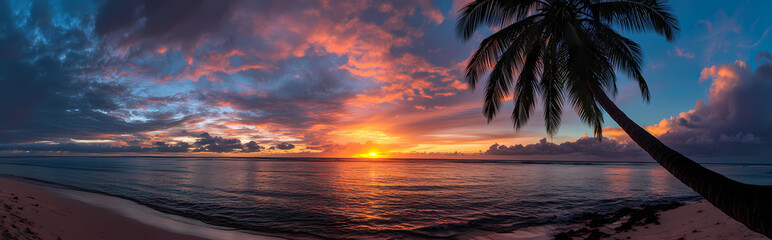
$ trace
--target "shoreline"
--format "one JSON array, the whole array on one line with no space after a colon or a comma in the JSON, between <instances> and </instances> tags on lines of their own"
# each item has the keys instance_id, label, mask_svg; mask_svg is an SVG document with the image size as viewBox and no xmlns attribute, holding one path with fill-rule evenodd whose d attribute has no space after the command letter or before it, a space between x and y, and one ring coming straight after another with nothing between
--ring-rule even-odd
<instances>
[{"instance_id":1,"label":"shoreline","mask_svg":"<svg viewBox=\"0 0 772 240\"><path fill-rule=\"evenodd\" d=\"M0 176L0 239L144 239L250 239L254 240L285 239L280 237L213 226L199 221L157 211L129 200L101 194L46 186L45 184L37 184L32 180L10 176ZM703 200L697 202L682 204L643 205L641 209L624 208L608 214L588 213L568 223L526 227L510 233L471 233L458 236L463 239L500 240L584 239L638 239L642 238L661 239L769 239L762 235L751 231Z\"/></svg>"},{"instance_id":2,"label":"shoreline","mask_svg":"<svg viewBox=\"0 0 772 240\"><path fill-rule=\"evenodd\" d=\"M235 239L266 240L283 239L282 238L211 226L199 221L157 211L125 199L94 193L48 187L9 176L0 176L0 227L0 239L40 239L44 240L95 239L189 239L193 240L216 239L228 240Z\"/></svg>"}]
</instances>

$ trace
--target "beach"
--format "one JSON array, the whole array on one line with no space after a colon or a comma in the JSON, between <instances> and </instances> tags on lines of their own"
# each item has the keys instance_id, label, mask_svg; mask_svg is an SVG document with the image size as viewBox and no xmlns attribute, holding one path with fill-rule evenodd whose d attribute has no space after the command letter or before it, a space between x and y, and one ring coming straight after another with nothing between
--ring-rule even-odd
<instances>
[{"instance_id":1,"label":"beach","mask_svg":"<svg viewBox=\"0 0 772 240\"><path fill-rule=\"evenodd\" d=\"M657 223L643 223L643 221L628 229L618 230L626 222L630 219L629 214L614 222L592 227L592 220L588 219L583 223L567 225L547 225L522 228L510 233L504 233L469 235L468 239L481 240L544 240L593 239L611 239L615 240L632 239L710 240L738 239L749 240L762 240L769 239L759 233L754 232L728 216L704 200L681 205L679 202L674 209L653 212L656 216ZM610 216L627 210L621 210L607 215ZM635 209L636 213L646 212Z\"/></svg>"},{"instance_id":2,"label":"beach","mask_svg":"<svg viewBox=\"0 0 772 240\"><path fill-rule=\"evenodd\" d=\"M2 239L41 239L45 240L68 239L128 239L206 239L199 237L171 232L120 215L107 209L98 207L76 200L63 197L42 187L19 181L6 178L0 178L0 203L3 207L0 211L0 221L2 229Z\"/></svg>"},{"instance_id":3,"label":"beach","mask_svg":"<svg viewBox=\"0 0 772 240\"><path fill-rule=\"evenodd\" d=\"M204 237L172 231L128 217L115 211L64 196L48 188L14 179L0 178L0 224L3 239L128 239L214 239L218 237ZM615 231L627 218L623 218L616 222L593 228L585 234L578 234L571 239L586 239L595 228L600 232L605 233L601 239L768 239L761 235L749 230L706 202L700 201L657 213L659 224L651 223L634 227L628 231ZM520 229L513 232L479 236L469 236L470 239L493 239L502 240L506 239L521 240L555 239L555 226L540 226ZM272 239L272 237L252 235L260 239Z\"/></svg>"},{"instance_id":4,"label":"beach","mask_svg":"<svg viewBox=\"0 0 772 240\"><path fill-rule=\"evenodd\" d=\"M629 231L619 233L612 235L610 239L638 239L644 236L648 239L742 239L750 240L757 239L769 239L758 233L751 231L740 223L729 217L706 201L685 205L672 210L662 212L660 216L659 224L650 224L642 226L638 226Z\"/></svg>"},{"instance_id":5,"label":"beach","mask_svg":"<svg viewBox=\"0 0 772 240\"><path fill-rule=\"evenodd\" d=\"M706 201L702 201L686 204L675 202L657 205L648 205L633 209L627 208L621 209L613 213L600 216L595 215L584 220L584 224L575 225L568 230L554 231L540 238L538 229L523 232L512 239L553 239L557 240L576 239L711 239L769 239L761 234L752 231L719 210Z\"/></svg>"},{"instance_id":6,"label":"beach","mask_svg":"<svg viewBox=\"0 0 772 240\"><path fill-rule=\"evenodd\" d=\"M231 230L214 228L191 220L165 214L134 204L129 201L105 195L44 187L17 179L0 177L0 234L0 239L85 240L96 239L105 240L167 239L184 239L188 240L219 239L227 240L234 239L266 240L283 239L278 237L266 236ZM121 206L134 205L129 207Z\"/></svg>"}]
</instances>

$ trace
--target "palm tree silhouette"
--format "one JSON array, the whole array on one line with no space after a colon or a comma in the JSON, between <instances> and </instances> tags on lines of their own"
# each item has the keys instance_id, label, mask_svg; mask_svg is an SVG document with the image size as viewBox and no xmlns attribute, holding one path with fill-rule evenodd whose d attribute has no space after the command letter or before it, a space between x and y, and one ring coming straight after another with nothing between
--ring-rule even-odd
<instances>
[{"instance_id":1,"label":"palm tree silhouette","mask_svg":"<svg viewBox=\"0 0 772 240\"><path fill-rule=\"evenodd\" d=\"M515 104L512 116L514 126L517 130L526 124L536 104L536 94L541 95L544 106L544 117L547 133L551 136L555 134L560 124L564 102L568 101L580 118L594 129L594 135L602 139L603 116L599 104L634 141L662 166L678 179L725 213L753 230L772 238L772 186L751 185L737 182L704 167L668 147L627 117L609 98L605 92L616 94L616 69L638 83L644 100L648 102L650 97L646 82L641 73L642 51L638 44L618 33L613 27L632 32L655 32L672 42L679 31L678 21L666 1L662 0L475 0L461 9L456 31L464 41L469 41L481 26L499 29L482 41L477 51L470 57L466 71L467 83L472 91L481 77L490 69L485 88L484 113L489 122L495 117L503 101L511 93Z\"/></svg>"}]
</instances>

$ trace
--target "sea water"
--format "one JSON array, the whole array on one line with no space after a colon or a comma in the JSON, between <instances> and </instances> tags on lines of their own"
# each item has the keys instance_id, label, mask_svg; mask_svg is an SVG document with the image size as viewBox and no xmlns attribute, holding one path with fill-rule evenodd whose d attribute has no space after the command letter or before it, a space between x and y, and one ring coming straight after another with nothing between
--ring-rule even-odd
<instances>
[{"instance_id":1,"label":"sea water","mask_svg":"<svg viewBox=\"0 0 772 240\"><path fill-rule=\"evenodd\" d=\"M390 159L252 158L111 157L0 157L0 173L46 182L64 188L119 197L161 212L200 221L209 225L295 238L413 238L462 237L474 232L509 232L525 227L566 222L586 212L610 212L623 207L633 207L643 204L699 200L699 196L655 163L472 160ZM754 164L705 164L710 168L738 181L767 185L772 184L772 165Z\"/></svg>"}]
</instances>

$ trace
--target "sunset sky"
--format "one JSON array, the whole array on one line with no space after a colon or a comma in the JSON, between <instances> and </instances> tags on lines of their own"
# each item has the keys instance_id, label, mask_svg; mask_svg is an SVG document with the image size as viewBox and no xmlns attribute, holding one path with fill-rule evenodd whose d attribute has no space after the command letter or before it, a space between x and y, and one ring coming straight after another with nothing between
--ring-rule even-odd
<instances>
[{"instance_id":1,"label":"sunset sky","mask_svg":"<svg viewBox=\"0 0 772 240\"><path fill-rule=\"evenodd\" d=\"M482 113L482 91L469 91L462 75L465 61L491 28L464 43L455 35L456 12L466 1L207 1L181 0L95 1L83 0L39 1L0 1L0 155L48 155L53 154L283 156L362 157L451 157L529 159L645 159L645 154L606 116L605 141L588 138L592 133L567 106L559 132L551 140L544 129L540 105L525 129L515 132L509 117L511 101L504 105L500 116L488 125ZM681 25L681 34L673 44L659 36L627 34L641 44L646 56L644 73L652 93L651 103L644 103L635 83L620 75L619 92L615 100L622 110L668 145L698 159L727 162L768 160L772 155L772 21L772 1L677 0L671 2Z\"/></svg>"}]
</instances>

